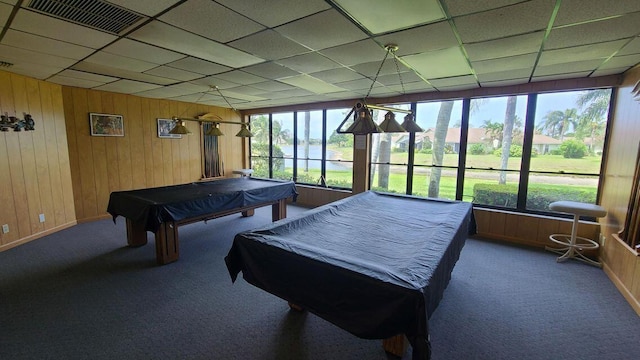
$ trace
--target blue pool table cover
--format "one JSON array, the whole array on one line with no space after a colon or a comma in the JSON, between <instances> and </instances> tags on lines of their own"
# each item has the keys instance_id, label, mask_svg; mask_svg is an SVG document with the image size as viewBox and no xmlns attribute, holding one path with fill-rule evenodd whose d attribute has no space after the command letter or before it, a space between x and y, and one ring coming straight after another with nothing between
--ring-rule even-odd
<instances>
[{"instance_id":1,"label":"blue pool table cover","mask_svg":"<svg viewBox=\"0 0 640 360\"><path fill-rule=\"evenodd\" d=\"M307 211L299 216L281 220L261 228L237 234L225 261L231 277L234 283L240 271L247 282L301 307L361 338L382 339L405 333L413 348L413 359L430 359L430 346L428 338L428 319L439 304L468 235L475 231L471 203L364 192L336 202Z\"/></svg>"}]
</instances>

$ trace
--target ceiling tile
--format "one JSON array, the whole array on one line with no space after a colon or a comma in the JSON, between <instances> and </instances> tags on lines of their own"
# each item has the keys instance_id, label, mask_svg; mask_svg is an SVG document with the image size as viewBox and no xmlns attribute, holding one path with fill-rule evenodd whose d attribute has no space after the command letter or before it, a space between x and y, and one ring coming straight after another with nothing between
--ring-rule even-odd
<instances>
[{"instance_id":1,"label":"ceiling tile","mask_svg":"<svg viewBox=\"0 0 640 360\"><path fill-rule=\"evenodd\" d=\"M287 57L305 53L311 50L287 38L272 30L266 30L229 43L228 45L232 46L238 49L257 56L264 59L273 60Z\"/></svg>"},{"instance_id":2,"label":"ceiling tile","mask_svg":"<svg viewBox=\"0 0 640 360\"><path fill-rule=\"evenodd\" d=\"M312 92L318 94L328 93L332 92L343 91L344 89L340 87L327 83L321 80L305 74L302 74L297 76L281 79L280 81Z\"/></svg>"},{"instance_id":3,"label":"ceiling tile","mask_svg":"<svg viewBox=\"0 0 640 360\"><path fill-rule=\"evenodd\" d=\"M264 98L257 96L252 95L248 95L236 92L229 90L222 90L221 93L226 97L242 100L249 101L255 101L264 100ZM230 102L232 102L231 99Z\"/></svg>"},{"instance_id":4,"label":"ceiling tile","mask_svg":"<svg viewBox=\"0 0 640 360\"><path fill-rule=\"evenodd\" d=\"M328 83L335 83L349 81L351 80L364 79L364 77L358 73L350 69L346 68L339 68L335 69L332 69L319 72L309 74L314 77L324 81Z\"/></svg>"},{"instance_id":5,"label":"ceiling tile","mask_svg":"<svg viewBox=\"0 0 640 360\"><path fill-rule=\"evenodd\" d=\"M376 81L386 86L398 85L421 81L423 80L413 71L406 71L398 74L398 73L380 76L379 76Z\"/></svg>"},{"instance_id":6,"label":"ceiling tile","mask_svg":"<svg viewBox=\"0 0 640 360\"><path fill-rule=\"evenodd\" d=\"M85 72L81 71L71 70L65 70L61 72L60 71L59 75L70 78L73 78L95 82L102 83L112 82L113 81L118 80L118 78Z\"/></svg>"},{"instance_id":7,"label":"ceiling tile","mask_svg":"<svg viewBox=\"0 0 640 360\"><path fill-rule=\"evenodd\" d=\"M405 1L371 0L332 0L342 9L359 23L373 34L379 34L440 20L446 18L437 0Z\"/></svg>"},{"instance_id":8,"label":"ceiling tile","mask_svg":"<svg viewBox=\"0 0 640 360\"><path fill-rule=\"evenodd\" d=\"M343 16L336 10L331 9L290 23L276 28L275 30L287 37L314 50L319 50L363 39L368 36Z\"/></svg>"},{"instance_id":9,"label":"ceiling tile","mask_svg":"<svg viewBox=\"0 0 640 360\"><path fill-rule=\"evenodd\" d=\"M623 68L607 69L601 70L597 70L590 75L590 77L595 77L612 75L621 74L629 69L627 68L629 67L621 67Z\"/></svg>"},{"instance_id":10,"label":"ceiling tile","mask_svg":"<svg viewBox=\"0 0 640 360\"><path fill-rule=\"evenodd\" d=\"M624 55L635 54L640 53L640 37L636 37L632 40L617 53L617 55Z\"/></svg>"},{"instance_id":11,"label":"ceiling tile","mask_svg":"<svg viewBox=\"0 0 640 360\"><path fill-rule=\"evenodd\" d=\"M586 61L582 61L570 62L559 64L550 65L544 66L539 66L535 69L534 73L534 77L538 77L550 75L575 73L580 72L592 71L598 67L602 62L602 60L590 60Z\"/></svg>"},{"instance_id":12,"label":"ceiling tile","mask_svg":"<svg viewBox=\"0 0 640 360\"><path fill-rule=\"evenodd\" d=\"M154 16L167 8L180 1L181 0L165 0L143 1L119 0L108 0L109 2L134 11L148 16Z\"/></svg>"},{"instance_id":13,"label":"ceiling tile","mask_svg":"<svg viewBox=\"0 0 640 360\"><path fill-rule=\"evenodd\" d=\"M213 77L219 79L229 81L238 84L244 85L248 85L265 81L266 79L261 77L238 70L225 73L216 75Z\"/></svg>"},{"instance_id":14,"label":"ceiling tile","mask_svg":"<svg viewBox=\"0 0 640 360\"><path fill-rule=\"evenodd\" d=\"M625 40L619 40L610 42L595 44L579 46L568 48L552 50L546 50L542 52L538 65L543 66L563 63L571 61L578 61L608 58L621 48L627 41Z\"/></svg>"},{"instance_id":15,"label":"ceiling tile","mask_svg":"<svg viewBox=\"0 0 640 360\"><path fill-rule=\"evenodd\" d=\"M47 79L47 81L62 85L69 86L84 88L91 88L100 86L106 83L100 82L89 80L63 76L58 74Z\"/></svg>"},{"instance_id":16,"label":"ceiling tile","mask_svg":"<svg viewBox=\"0 0 640 360\"><path fill-rule=\"evenodd\" d=\"M489 81L481 82L481 87L493 87L510 86L522 84L528 82L528 77L524 78L514 79L509 80Z\"/></svg>"},{"instance_id":17,"label":"ceiling tile","mask_svg":"<svg viewBox=\"0 0 640 360\"><path fill-rule=\"evenodd\" d=\"M105 91L117 92L118 93L130 94L152 89L160 87L157 85L129 80L119 80L114 82L100 86L99 86L94 89Z\"/></svg>"},{"instance_id":18,"label":"ceiling tile","mask_svg":"<svg viewBox=\"0 0 640 360\"><path fill-rule=\"evenodd\" d=\"M207 86L216 86L221 89L226 89L236 87L240 85L240 84L232 82L217 78L214 75L203 78L190 81L191 84L195 84Z\"/></svg>"},{"instance_id":19,"label":"ceiling tile","mask_svg":"<svg viewBox=\"0 0 640 360\"><path fill-rule=\"evenodd\" d=\"M488 73L511 70L522 69L532 69L536 63L537 53L520 55L503 58L484 60L471 63L472 67L477 74Z\"/></svg>"},{"instance_id":20,"label":"ceiling tile","mask_svg":"<svg viewBox=\"0 0 640 360\"><path fill-rule=\"evenodd\" d=\"M72 65L78 61L76 60L37 52L5 45L0 45L0 53L2 57L2 60L7 61L15 65L20 63L45 65L53 67L64 68Z\"/></svg>"},{"instance_id":21,"label":"ceiling tile","mask_svg":"<svg viewBox=\"0 0 640 360\"><path fill-rule=\"evenodd\" d=\"M640 12L620 17L588 23L552 29L547 40L545 42L545 50L554 49L595 43L636 37L638 34L638 24L640 24Z\"/></svg>"},{"instance_id":22,"label":"ceiling tile","mask_svg":"<svg viewBox=\"0 0 640 360\"><path fill-rule=\"evenodd\" d=\"M265 91L251 86L245 85L241 86L228 89L228 91L245 95L257 95L265 93Z\"/></svg>"},{"instance_id":23,"label":"ceiling tile","mask_svg":"<svg viewBox=\"0 0 640 360\"><path fill-rule=\"evenodd\" d=\"M192 57L185 57L181 59L167 64L169 66L180 69L190 71L204 75L211 75L220 73L232 70L231 68L226 66L199 59Z\"/></svg>"},{"instance_id":24,"label":"ceiling tile","mask_svg":"<svg viewBox=\"0 0 640 360\"><path fill-rule=\"evenodd\" d=\"M293 86L277 81L266 81L268 82L263 82L250 85L255 88L260 89L263 93L266 91L279 91L290 90L294 88Z\"/></svg>"},{"instance_id":25,"label":"ceiling tile","mask_svg":"<svg viewBox=\"0 0 640 360\"><path fill-rule=\"evenodd\" d=\"M307 53L309 54L300 55L284 59L278 60L277 63L302 73L309 73L338 68L342 66L341 65L317 53Z\"/></svg>"},{"instance_id":26,"label":"ceiling tile","mask_svg":"<svg viewBox=\"0 0 640 360\"><path fill-rule=\"evenodd\" d=\"M264 78L273 80L286 77L299 75L300 73L291 69L276 63L272 62L263 63L246 67L241 70Z\"/></svg>"},{"instance_id":27,"label":"ceiling tile","mask_svg":"<svg viewBox=\"0 0 640 360\"><path fill-rule=\"evenodd\" d=\"M503 0L481 1L457 0L444 0L444 3L448 11L451 16L457 16L480 12L495 9L506 6L512 5L523 1L521 0Z\"/></svg>"},{"instance_id":28,"label":"ceiling tile","mask_svg":"<svg viewBox=\"0 0 640 360\"><path fill-rule=\"evenodd\" d=\"M109 66L82 61L73 66L72 69L82 71L109 76L118 77L133 80L161 85L168 85L176 82L175 80L132 71L125 70L120 68L116 68Z\"/></svg>"},{"instance_id":29,"label":"ceiling tile","mask_svg":"<svg viewBox=\"0 0 640 360\"><path fill-rule=\"evenodd\" d=\"M293 97L312 95L316 94L310 91L299 88L294 89L266 93L262 96L272 99L285 99ZM300 76L305 76L304 74Z\"/></svg>"},{"instance_id":30,"label":"ceiling tile","mask_svg":"<svg viewBox=\"0 0 640 360\"><path fill-rule=\"evenodd\" d=\"M519 55L530 53L536 53L541 49L544 36L544 31L540 31L529 34L513 36L505 38L464 45L464 47L471 61L475 61Z\"/></svg>"},{"instance_id":31,"label":"ceiling tile","mask_svg":"<svg viewBox=\"0 0 640 360\"><path fill-rule=\"evenodd\" d=\"M21 8L17 13L11 24L11 28L29 33L64 41L78 45L98 49L117 39L117 37L97 30L67 22L33 12Z\"/></svg>"},{"instance_id":32,"label":"ceiling tile","mask_svg":"<svg viewBox=\"0 0 640 360\"><path fill-rule=\"evenodd\" d=\"M581 72L563 72L551 75L536 76L531 79L531 82L548 81L564 79L576 78L581 77L587 77L592 71L583 71Z\"/></svg>"},{"instance_id":33,"label":"ceiling tile","mask_svg":"<svg viewBox=\"0 0 640 360\"><path fill-rule=\"evenodd\" d=\"M541 0L532 0L523 2L497 9L479 13L454 18L453 20L457 28L463 43L469 43L489 40L538 31L546 29L549 20L554 8L555 1Z\"/></svg>"},{"instance_id":34,"label":"ceiling tile","mask_svg":"<svg viewBox=\"0 0 640 360\"><path fill-rule=\"evenodd\" d=\"M185 31L157 21L153 21L132 33L130 37L141 41L190 55L224 65L237 68L263 62L263 60L254 56L233 48Z\"/></svg>"},{"instance_id":35,"label":"ceiling tile","mask_svg":"<svg viewBox=\"0 0 640 360\"><path fill-rule=\"evenodd\" d=\"M225 7L210 0L188 0L160 16L159 19L175 26L214 40L225 43L256 32L265 28L263 26Z\"/></svg>"},{"instance_id":36,"label":"ceiling tile","mask_svg":"<svg viewBox=\"0 0 640 360\"><path fill-rule=\"evenodd\" d=\"M367 78L362 78L364 79L353 80L342 82L336 83L336 85L342 88L349 90L368 90L374 82L372 80ZM382 84L378 83L373 87L378 86L382 86Z\"/></svg>"},{"instance_id":37,"label":"ceiling tile","mask_svg":"<svg viewBox=\"0 0 640 360\"><path fill-rule=\"evenodd\" d=\"M458 45L458 41L452 29L447 21L440 22L398 32L391 34L380 36L374 39L381 44L388 44L390 43L398 45L397 55L401 56L452 47Z\"/></svg>"},{"instance_id":38,"label":"ceiling tile","mask_svg":"<svg viewBox=\"0 0 640 360\"><path fill-rule=\"evenodd\" d=\"M430 80L430 83L436 88L440 89L445 88L449 88L455 86L473 86L477 87L477 82L474 76L470 75L465 75L463 76L459 76L444 78Z\"/></svg>"},{"instance_id":39,"label":"ceiling tile","mask_svg":"<svg viewBox=\"0 0 640 360\"><path fill-rule=\"evenodd\" d=\"M637 64L640 64L640 54L634 54L632 55L616 56L610 59L599 68L600 70L604 70L608 69L626 67L631 67Z\"/></svg>"},{"instance_id":40,"label":"ceiling tile","mask_svg":"<svg viewBox=\"0 0 640 360\"><path fill-rule=\"evenodd\" d=\"M396 62L391 58L387 58L383 64L381 60L377 61L359 64L351 67L352 69L365 76L373 78L378 74L378 76L393 74L397 74L399 68L400 72L410 71L411 70L399 61L396 68Z\"/></svg>"},{"instance_id":41,"label":"ceiling tile","mask_svg":"<svg viewBox=\"0 0 640 360\"><path fill-rule=\"evenodd\" d=\"M28 76L34 78L43 80L65 69L57 66L51 66L43 64L30 63L24 62L15 63L10 69L12 73Z\"/></svg>"},{"instance_id":42,"label":"ceiling tile","mask_svg":"<svg viewBox=\"0 0 640 360\"><path fill-rule=\"evenodd\" d=\"M319 51L324 55L341 64L349 66L367 62L376 61L381 62L384 58L386 54L386 50L376 42L370 39L363 40L326 49Z\"/></svg>"},{"instance_id":43,"label":"ceiling tile","mask_svg":"<svg viewBox=\"0 0 640 360\"><path fill-rule=\"evenodd\" d=\"M633 12L640 11L640 2L636 0L619 0L613 1L591 0L563 0L561 4L553 26L558 26L583 22L595 19L601 19L607 17Z\"/></svg>"},{"instance_id":44,"label":"ceiling tile","mask_svg":"<svg viewBox=\"0 0 640 360\"><path fill-rule=\"evenodd\" d=\"M57 56L79 60L89 55L95 50L90 48L76 45L65 42L23 32L9 29L2 39L2 44L16 47Z\"/></svg>"},{"instance_id":45,"label":"ceiling tile","mask_svg":"<svg viewBox=\"0 0 640 360\"><path fill-rule=\"evenodd\" d=\"M122 38L102 49L103 51L114 54L127 57L146 61L157 64L165 64L185 57L185 55L146 44L133 40L125 38Z\"/></svg>"},{"instance_id":46,"label":"ceiling tile","mask_svg":"<svg viewBox=\"0 0 640 360\"><path fill-rule=\"evenodd\" d=\"M489 82L494 82L505 79L509 80L518 79L528 79L532 73L532 68L527 69L501 70L490 72L478 73L477 75L478 81L482 84Z\"/></svg>"},{"instance_id":47,"label":"ceiling tile","mask_svg":"<svg viewBox=\"0 0 640 360\"><path fill-rule=\"evenodd\" d=\"M101 65L114 67L135 72L142 72L159 66L156 64L136 59L130 58L101 51L98 51L84 60L88 62Z\"/></svg>"},{"instance_id":48,"label":"ceiling tile","mask_svg":"<svg viewBox=\"0 0 640 360\"><path fill-rule=\"evenodd\" d=\"M408 93L427 92L436 90L432 86L425 82L421 81L419 82L413 82L405 84L404 83L404 87L397 85L388 86L389 89L402 93Z\"/></svg>"},{"instance_id":49,"label":"ceiling tile","mask_svg":"<svg viewBox=\"0 0 640 360\"><path fill-rule=\"evenodd\" d=\"M429 79L449 77L471 74L471 70L459 47L446 49L440 50L402 57L409 65L425 78Z\"/></svg>"},{"instance_id":50,"label":"ceiling tile","mask_svg":"<svg viewBox=\"0 0 640 360\"><path fill-rule=\"evenodd\" d=\"M218 2L256 21L269 27L274 27L330 8L329 4L323 0L307 0L303 1L297 0L244 0L240 1L236 0L215 0ZM269 8L269 11L264 10Z\"/></svg>"},{"instance_id":51,"label":"ceiling tile","mask_svg":"<svg viewBox=\"0 0 640 360\"><path fill-rule=\"evenodd\" d=\"M159 76L182 81L187 81L203 77L203 75L192 72L179 69L168 66L159 66L144 72L144 73Z\"/></svg>"},{"instance_id":52,"label":"ceiling tile","mask_svg":"<svg viewBox=\"0 0 640 360\"><path fill-rule=\"evenodd\" d=\"M195 93L194 94L184 95L179 96L171 97L172 100L188 102L197 103L203 103L209 101L218 101L224 103L222 97L209 94Z\"/></svg>"},{"instance_id":53,"label":"ceiling tile","mask_svg":"<svg viewBox=\"0 0 640 360\"><path fill-rule=\"evenodd\" d=\"M0 3L0 27L4 27L14 7L8 4Z\"/></svg>"}]
</instances>

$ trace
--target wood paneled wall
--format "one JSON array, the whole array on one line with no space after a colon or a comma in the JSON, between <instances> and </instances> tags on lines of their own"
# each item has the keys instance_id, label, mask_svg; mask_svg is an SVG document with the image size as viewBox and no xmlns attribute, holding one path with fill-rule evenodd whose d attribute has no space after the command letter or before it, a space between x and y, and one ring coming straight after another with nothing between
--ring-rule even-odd
<instances>
[{"instance_id":1,"label":"wood paneled wall","mask_svg":"<svg viewBox=\"0 0 640 360\"><path fill-rule=\"evenodd\" d=\"M636 311L640 315L640 256L613 235L618 233L624 226L632 185L636 158L640 141L640 99L634 99L631 91L640 79L640 65L625 74L622 86L618 90L611 126L609 146L604 177L601 205L607 209L608 213L607 217L600 220L606 240L601 255L605 270L614 283Z\"/></svg>"},{"instance_id":2,"label":"wood paneled wall","mask_svg":"<svg viewBox=\"0 0 640 360\"><path fill-rule=\"evenodd\" d=\"M0 251L55 231L71 226L76 223L67 140L63 107L63 99L61 86L6 72L0 71L0 112L23 119L25 113L31 114L35 122L35 130L27 132L0 132L0 225L9 225L9 232L4 234L0 231ZM45 221L40 223L39 214L44 214Z\"/></svg>"},{"instance_id":3,"label":"wood paneled wall","mask_svg":"<svg viewBox=\"0 0 640 360\"><path fill-rule=\"evenodd\" d=\"M192 133L179 139L158 138L157 133L157 118L169 119L173 116L192 118L205 113L213 113L228 121L240 121L240 116L229 109L175 101L144 98L136 96L63 86L62 92L69 150L75 209L79 222L105 217L110 193L114 191L162 186L199 181L202 177L202 143L200 123L186 120L185 125ZM225 175L230 176L233 169L244 168L247 163L245 147L247 142L234 136L241 128L236 124L221 124L220 128L225 135L219 138L219 149L224 166ZM90 136L89 113L121 114L124 119L125 137Z\"/></svg>"}]
</instances>

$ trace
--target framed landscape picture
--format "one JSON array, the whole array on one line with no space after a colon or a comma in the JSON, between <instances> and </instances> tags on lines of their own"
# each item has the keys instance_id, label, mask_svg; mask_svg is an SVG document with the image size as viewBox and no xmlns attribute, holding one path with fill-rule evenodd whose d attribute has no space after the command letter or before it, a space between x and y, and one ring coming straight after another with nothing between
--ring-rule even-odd
<instances>
[{"instance_id":1,"label":"framed landscape picture","mask_svg":"<svg viewBox=\"0 0 640 360\"><path fill-rule=\"evenodd\" d=\"M157 125L158 137L161 138L175 138L179 139L182 138L182 134L172 134L168 133L175 127L175 122L171 119L166 119L158 118L157 121Z\"/></svg>"},{"instance_id":2,"label":"framed landscape picture","mask_svg":"<svg viewBox=\"0 0 640 360\"><path fill-rule=\"evenodd\" d=\"M104 114L98 113L89 113L90 127L90 132L91 136L124 136L123 115Z\"/></svg>"}]
</instances>

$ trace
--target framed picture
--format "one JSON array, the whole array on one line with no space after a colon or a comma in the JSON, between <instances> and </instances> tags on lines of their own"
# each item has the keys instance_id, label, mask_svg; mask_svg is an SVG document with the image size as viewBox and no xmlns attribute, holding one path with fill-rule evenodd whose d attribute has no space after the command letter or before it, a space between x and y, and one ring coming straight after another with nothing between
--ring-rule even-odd
<instances>
[{"instance_id":1,"label":"framed picture","mask_svg":"<svg viewBox=\"0 0 640 360\"><path fill-rule=\"evenodd\" d=\"M91 136L124 136L123 116L110 114L90 113L89 115Z\"/></svg>"},{"instance_id":2,"label":"framed picture","mask_svg":"<svg viewBox=\"0 0 640 360\"><path fill-rule=\"evenodd\" d=\"M179 139L183 137L182 136L181 134L170 134L169 132L174 128L175 124L175 122L171 119L164 119L158 118L157 121L157 125L158 137L161 138L175 138Z\"/></svg>"}]
</instances>

